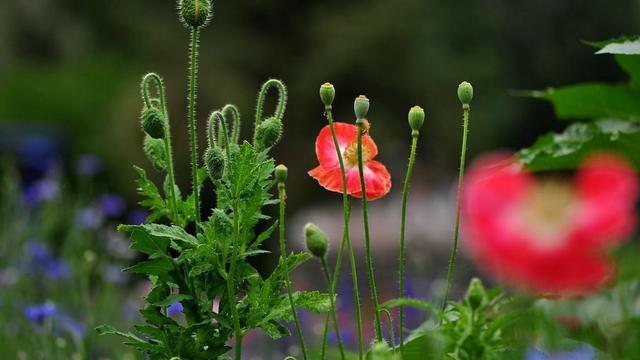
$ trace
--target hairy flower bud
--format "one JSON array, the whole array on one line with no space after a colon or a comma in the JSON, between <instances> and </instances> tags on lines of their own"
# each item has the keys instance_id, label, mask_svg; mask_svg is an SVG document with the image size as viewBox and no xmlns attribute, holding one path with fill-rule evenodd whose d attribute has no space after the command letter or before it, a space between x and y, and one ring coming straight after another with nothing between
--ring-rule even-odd
<instances>
[{"instance_id":1,"label":"hairy flower bud","mask_svg":"<svg viewBox=\"0 0 640 360\"><path fill-rule=\"evenodd\" d=\"M163 113L160 109L153 107L143 110L141 120L141 124L143 131L153 138L156 139L163 139L165 135L165 131L166 121Z\"/></svg>"},{"instance_id":2,"label":"hairy flower bud","mask_svg":"<svg viewBox=\"0 0 640 360\"><path fill-rule=\"evenodd\" d=\"M286 181L288 174L288 170L286 166L282 164L279 165L275 167L275 177L277 182L279 183L283 183Z\"/></svg>"},{"instance_id":3,"label":"hairy flower bud","mask_svg":"<svg viewBox=\"0 0 640 360\"><path fill-rule=\"evenodd\" d=\"M159 171L165 171L167 167L166 152L164 141L160 139L155 139L148 135L146 135L144 139L143 148L146 155L149 160L155 168Z\"/></svg>"},{"instance_id":4,"label":"hairy flower bud","mask_svg":"<svg viewBox=\"0 0 640 360\"><path fill-rule=\"evenodd\" d=\"M331 107L335 97L335 90L334 86L330 83L327 82L322 85L321 86L319 92L322 103L327 107Z\"/></svg>"},{"instance_id":5,"label":"hairy flower bud","mask_svg":"<svg viewBox=\"0 0 640 360\"><path fill-rule=\"evenodd\" d=\"M459 85L458 90L458 97L460 101L463 105L469 105L472 100L473 96L473 89L472 85L468 82L464 81Z\"/></svg>"},{"instance_id":6,"label":"hairy flower bud","mask_svg":"<svg viewBox=\"0 0 640 360\"><path fill-rule=\"evenodd\" d=\"M212 0L179 0L178 7L180 17L184 24L190 27L203 27L207 25L212 15Z\"/></svg>"},{"instance_id":7,"label":"hairy flower bud","mask_svg":"<svg viewBox=\"0 0 640 360\"><path fill-rule=\"evenodd\" d=\"M208 172L208 174L212 181L219 180L223 175L225 168L225 156L223 150L219 147L209 147L205 153L204 162Z\"/></svg>"},{"instance_id":8,"label":"hairy flower bud","mask_svg":"<svg viewBox=\"0 0 640 360\"><path fill-rule=\"evenodd\" d=\"M481 280L477 278L473 278L471 281L465 297L465 298L469 305L473 309L478 309L486 300L486 292Z\"/></svg>"},{"instance_id":9,"label":"hairy flower bud","mask_svg":"<svg viewBox=\"0 0 640 360\"><path fill-rule=\"evenodd\" d=\"M304 227L305 233L305 239L306 245L310 253L315 256L319 258L323 258L327 255L328 249L328 240L326 234L318 227L315 224L309 223Z\"/></svg>"},{"instance_id":10,"label":"hairy flower bud","mask_svg":"<svg viewBox=\"0 0 640 360\"><path fill-rule=\"evenodd\" d=\"M408 121L410 126L412 130L416 131L420 130L424 123L425 117L425 113L423 109L419 106L415 106L410 109L410 110L408 114Z\"/></svg>"},{"instance_id":11,"label":"hairy flower bud","mask_svg":"<svg viewBox=\"0 0 640 360\"><path fill-rule=\"evenodd\" d=\"M270 148L276 145L279 141L282 135L283 128L281 120L275 117L271 117L262 122L257 128L255 134L254 141L254 145L259 151Z\"/></svg>"},{"instance_id":12,"label":"hairy flower bud","mask_svg":"<svg viewBox=\"0 0 640 360\"><path fill-rule=\"evenodd\" d=\"M363 119L367 116L370 104L369 100L366 96L362 95L360 95L355 99L354 104L354 110L356 117L358 120Z\"/></svg>"}]
</instances>

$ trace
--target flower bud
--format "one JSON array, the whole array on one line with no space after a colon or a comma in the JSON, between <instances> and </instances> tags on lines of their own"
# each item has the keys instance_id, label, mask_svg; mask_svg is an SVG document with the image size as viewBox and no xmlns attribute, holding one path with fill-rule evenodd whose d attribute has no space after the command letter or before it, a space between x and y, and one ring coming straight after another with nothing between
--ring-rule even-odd
<instances>
[{"instance_id":1,"label":"flower bud","mask_svg":"<svg viewBox=\"0 0 640 360\"><path fill-rule=\"evenodd\" d=\"M419 106L415 106L410 109L410 110L408 114L408 121L410 126L412 130L416 131L420 130L424 123L425 117L425 113L423 109Z\"/></svg>"},{"instance_id":2,"label":"flower bud","mask_svg":"<svg viewBox=\"0 0 640 360\"><path fill-rule=\"evenodd\" d=\"M331 107L335 97L335 90L334 86L330 83L327 82L322 85L321 86L319 92L322 103L327 107Z\"/></svg>"},{"instance_id":3,"label":"flower bud","mask_svg":"<svg viewBox=\"0 0 640 360\"><path fill-rule=\"evenodd\" d=\"M327 255L328 249L328 240L326 234L318 227L315 224L309 223L304 227L305 233L305 237L306 245L310 253L315 256L319 258L323 258Z\"/></svg>"},{"instance_id":4,"label":"flower bud","mask_svg":"<svg viewBox=\"0 0 640 360\"><path fill-rule=\"evenodd\" d=\"M163 112L157 108L153 107L144 110L142 114L141 121L142 130L150 136L155 139L163 139L165 135L165 118Z\"/></svg>"},{"instance_id":5,"label":"flower bud","mask_svg":"<svg viewBox=\"0 0 640 360\"><path fill-rule=\"evenodd\" d=\"M178 8L181 19L185 25L196 28L206 26L210 19L212 14L212 5L211 0L179 0Z\"/></svg>"},{"instance_id":6,"label":"flower bud","mask_svg":"<svg viewBox=\"0 0 640 360\"><path fill-rule=\"evenodd\" d=\"M258 151L271 148L276 145L279 141L282 135L282 122L278 118L272 117L262 122L256 129L254 140L254 145Z\"/></svg>"},{"instance_id":7,"label":"flower bud","mask_svg":"<svg viewBox=\"0 0 640 360\"><path fill-rule=\"evenodd\" d=\"M473 310L477 309L486 302L487 298L485 289L480 279L477 278L473 278L470 283L469 287L465 296L465 298L469 305Z\"/></svg>"},{"instance_id":8,"label":"flower bud","mask_svg":"<svg viewBox=\"0 0 640 360\"><path fill-rule=\"evenodd\" d=\"M282 164L279 164L275 169L275 177L277 182L279 183L283 183L286 181L288 174L288 170L286 166Z\"/></svg>"},{"instance_id":9,"label":"flower bud","mask_svg":"<svg viewBox=\"0 0 640 360\"><path fill-rule=\"evenodd\" d=\"M166 151L164 141L160 139L155 139L148 135L146 135L143 144L143 149L145 154L156 170L161 171L165 171L167 167L166 155Z\"/></svg>"},{"instance_id":10,"label":"flower bud","mask_svg":"<svg viewBox=\"0 0 640 360\"><path fill-rule=\"evenodd\" d=\"M225 156L223 150L219 147L209 147L205 153L205 157L204 162L208 172L208 174L212 181L219 180L223 175L225 168Z\"/></svg>"},{"instance_id":11,"label":"flower bud","mask_svg":"<svg viewBox=\"0 0 640 360\"><path fill-rule=\"evenodd\" d=\"M459 85L458 90L458 97L460 101L463 105L469 105L472 100L473 96L473 89L472 85L468 82L464 81Z\"/></svg>"},{"instance_id":12,"label":"flower bud","mask_svg":"<svg viewBox=\"0 0 640 360\"><path fill-rule=\"evenodd\" d=\"M360 95L355 99L354 104L354 111L357 119L359 120L364 118L367 116L370 104L369 100L366 96L362 95Z\"/></svg>"}]
</instances>

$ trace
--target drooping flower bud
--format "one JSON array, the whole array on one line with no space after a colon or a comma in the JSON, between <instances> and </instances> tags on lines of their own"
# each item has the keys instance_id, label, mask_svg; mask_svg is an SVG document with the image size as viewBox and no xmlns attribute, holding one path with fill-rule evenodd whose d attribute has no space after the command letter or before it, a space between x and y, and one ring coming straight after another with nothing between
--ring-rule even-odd
<instances>
[{"instance_id":1,"label":"drooping flower bud","mask_svg":"<svg viewBox=\"0 0 640 360\"><path fill-rule=\"evenodd\" d=\"M473 96L473 89L472 85L468 82L464 81L459 85L458 90L458 97L460 101L463 105L469 105L472 100Z\"/></svg>"},{"instance_id":2,"label":"drooping flower bud","mask_svg":"<svg viewBox=\"0 0 640 360\"><path fill-rule=\"evenodd\" d=\"M279 183L285 183L288 175L288 170L286 166L282 164L279 165L275 167L275 175L276 181Z\"/></svg>"},{"instance_id":3,"label":"drooping flower bud","mask_svg":"<svg viewBox=\"0 0 640 360\"><path fill-rule=\"evenodd\" d=\"M367 116L370 104L369 99L365 96L364 95L360 95L355 99L354 104L354 111L357 119L359 120L363 119Z\"/></svg>"},{"instance_id":4,"label":"drooping flower bud","mask_svg":"<svg viewBox=\"0 0 640 360\"><path fill-rule=\"evenodd\" d=\"M155 139L148 135L146 135L144 139L143 147L145 154L156 170L161 171L165 171L167 167L166 155L166 151L164 141L160 139Z\"/></svg>"},{"instance_id":5,"label":"drooping flower bud","mask_svg":"<svg viewBox=\"0 0 640 360\"><path fill-rule=\"evenodd\" d=\"M425 113L423 109L419 106L415 106L410 109L410 110L408 114L408 121L410 126L413 131L419 131L423 125L424 123L425 117Z\"/></svg>"},{"instance_id":6,"label":"drooping flower bud","mask_svg":"<svg viewBox=\"0 0 640 360\"><path fill-rule=\"evenodd\" d=\"M486 292L484 286L479 278L473 278L471 281L465 297L465 298L469 305L473 310L477 309L486 302L487 298Z\"/></svg>"},{"instance_id":7,"label":"drooping flower bud","mask_svg":"<svg viewBox=\"0 0 640 360\"><path fill-rule=\"evenodd\" d=\"M258 151L271 148L276 145L279 141L282 135L283 126L281 120L275 117L271 117L262 122L257 128L255 132L254 141L254 145Z\"/></svg>"},{"instance_id":8,"label":"drooping flower bud","mask_svg":"<svg viewBox=\"0 0 640 360\"><path fill-rule=\"evenodd\" d=\"M156 139L163 139L165 135L165 131L166 121L163 113L160 109L153 107L144 110L141 117L141 124L143 131L153 138Z\"/></svg>"},{"instance_id":9,"label":"drooping flower bud","mask_svg":"<svg viewBox=\"0 0 640 360\"><path fill-rule=\"evenodd\" d=\"M330 83L327 82L322 85L321 86L319 92L322 103L328 108L331 107L335 97L335 90L334 86Z\"/></svg>"},{"instance_id":10,"label":"drooping flower bud","mask_svg":"<svg viewBox=\"0 0 640 360\"><path fill-rule=\"evenodd\" d=\"M180 17L182 22L189 27L195 27L197 28L206 26L212 15L212 0L179 0L178 7Z\"/></svg>"},{"instance_id":11,"label":"drooping flower bud","mask_svg":"<svg viewBox=\"0 0 640 360\"><path fill-rule=\"evenodd\" d=\"M212 181L219 180L223 175L225 168L225 156L223 150L219 147L209 147L205 153L204 163L207 169L208 174Z\"/></svg>"},{"instance_id":12,"label":"drooping flower bud","mask_svg":"<svg viewBox=\"0 0 640 360\"><path fill-rule=\"evenodd\" d=\"M323 258L327 255L328 249L328 240L326 234L318 227L314 223L309 223L304 227L305 233L305 239L306 245L310 253L315 256L319 258Z\"/></svg>"}]
</instances>

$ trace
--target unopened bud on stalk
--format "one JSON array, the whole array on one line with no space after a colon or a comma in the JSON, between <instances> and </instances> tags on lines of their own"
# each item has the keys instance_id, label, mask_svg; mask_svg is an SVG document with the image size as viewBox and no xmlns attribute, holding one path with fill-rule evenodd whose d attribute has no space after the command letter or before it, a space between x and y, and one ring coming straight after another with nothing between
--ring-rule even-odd
<instances>
[{"instance_id":1,"label":"unopened bud on stalk","mask_svg":"<svg viewBox=\"0 0 640 360\"><path fill-rule=\"evenodd\" d=\"M304 227L305 233L305 237L306 245L310 253L315 256L319 258L323 258L327 255L328 249L328 240L326 234L318 227L314 223L309 223Z\"/></svg>"},{"instance_id":2,"label":"unopened bud on stalk","mask_svg":"<svg viewBox=\"0 0 640 360\"><path fill-rule=\"evenodd\" d=\"M167 167L166 156L166 151L164 141L160 139L155 139L148 135L144 137L143 148L145 154L149 160L156 170L161 171L165 171Z\"/></svg>"},{"instance_id":3,"label":"unopened bud on stalk","mask_svg":"<svg viewBox=\"0 0 640 360\"><path fill-rule=\"evenodd\" d=\"M330 83L327 82L322 85L321 86L319 92L322 103L328 108L331 107L335 97L335 90L334 86Z\"/></svg>"},{"instance_id":4,"label":"unopened bud on stalk","mask_svg":"<svg viewBox=\"0 0 640 360\"><path fill-rule=\"evenodd\" d=\"M143 131L153 138L156 139L163 139L165 135L165 126L166 121L163 113L160 109L153 107L144 110L141 117L141 124Z\"/></svg>"},{"instance_id":5,"label":"unopened bud on stalk","mask_svg":"<svg viewBox=\"0 0 640 360\"><path fill-rule=\"evenodd\" d=\"M257 127L254 140L254 145L258 150L262 150L270 148L276 145L279 141L282 135L282 122L278 118L272 117L264 121Z\"/></svg>"},{"instance_id":6,"label":"unopened bud on stalk","mask_svg":"<svg viewBox=\"0 0 640 360\"><path fill-rule=\"evenodd\" d=\"M481 280L477 278L473 278L471 281L465 297L467 302L468 302L470 307L475 310L481 306L485 302L486 298L486 292Z\"/></svg>"},{"instance_id":7,"label":"unopened bud on stalk","mask_svg":"<svg viewBox=\"0 0 640 360\"><path fill-rule=\"evenodd\" d=\"M415 106L410 109L410 110L408 114L408 121L410 126L413 131L419 131L423 125L424 123L425 117L425 113L423 109L419 106Z\"/></svg>"},{"instance_id":8,"label":"unopened bud on stalk","mask_svg":"<svg viewBox=\"0 0 640 360\"><path fill-rule=\"evenodd\" d=\"M212 181L216 181L222 177L225 169L225 156L223 150L219 147L209 147L205 153L205 157L204 162L207 169L208 174Z\"/></svg>"},{"instance_id":9,"label":"unopened bud on stalk","mask_svg":"<svg viewBox=\"0 0 640 360\"><path fill-rule=\"evenodd\" d=\"M364 95L360 95L355 99L354 104L354 111L357 119L359 120L363 119L367 116L370 104L369 99L365 96Z\"/></svg>"},{"instance_id":10,"label":"unopened bud on stalk","mask_svg":"<svg viewBox=\"0 0 640 360\"><path fill-rule=\"evenodd\" d=\"M275 175L276 181L279 183L285 183L288 175L288 170L286 166L282 164L279 164L275 169Z\"/></svg>"},{"instance_id":11,"label":"unopened bud on stalk","mask_svg":"<svg viewBox=\"0 0 640 360\"><path fill-rule=\"evenodd\" d=\"M179 0L178 4L178 8L181 21L187 26L197 28L206 26L212 15L212 4L211 0Z\"/></svg>"},{"instance_id":12,"label":"unopened bud on stalk","mask_svg":"<svg viewBox=\"0 0 640 360\"><path fill-rule=\"evenodd\" d=\"M473 96L473 89L472 85L468 82L464 81L459 85L458 90L458 97L460 101L463 105L469 105L472 100Z\"/></svg>"}]
</instances>

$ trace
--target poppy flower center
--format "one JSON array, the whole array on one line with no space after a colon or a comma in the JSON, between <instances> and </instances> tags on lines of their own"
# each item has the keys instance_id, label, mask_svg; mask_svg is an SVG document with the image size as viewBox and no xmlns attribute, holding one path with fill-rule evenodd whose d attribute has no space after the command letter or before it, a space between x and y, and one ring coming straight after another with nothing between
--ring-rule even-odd
<instances>
[{"instance_id":1,"label":"poppy flower center","mask_svg":"<svg viewBox=\"0 0 640 360\"><path fill-rule=\"evenodd\" d=\"M354 141L348 145L345 149L343 153L343 157L345 161L345 165L350 168L357 167L358 163L358 151L357 142ZM362 149L362 159L363 165L367 163L370 159L370 153L368 149L363 146Z\"/></svg>"},{"instance_id":2,"label":"poppy flower center","mask_svg":"<svg viewBox=\"0 0 640 360\"><path fill-rule=\"evenodd\" d=\"M552 181L540 181L527 197L522 205L521 219L523 227L527 234L531 236L536 240L536 244L543 248L548 248L562 245L572 227L572 222L574 213L577 206L577 200L570 184L566 182Z\"/></svg>"}]
</instances>

